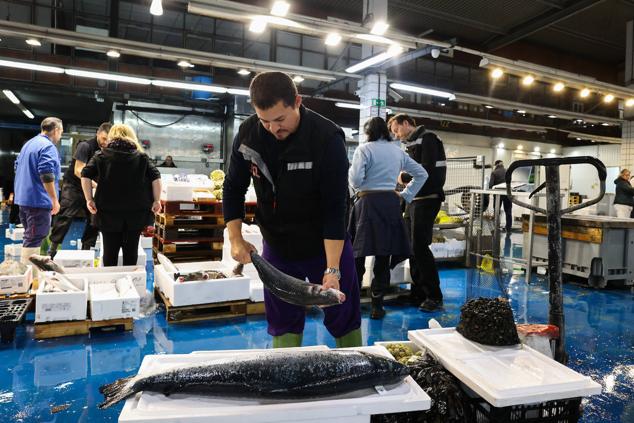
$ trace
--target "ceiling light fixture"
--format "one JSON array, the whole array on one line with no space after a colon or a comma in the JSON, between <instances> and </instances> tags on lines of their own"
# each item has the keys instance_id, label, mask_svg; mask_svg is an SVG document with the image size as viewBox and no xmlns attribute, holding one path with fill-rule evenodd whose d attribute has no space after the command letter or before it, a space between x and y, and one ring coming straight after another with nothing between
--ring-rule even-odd
<instances>
[{"instance_id":1,"label":"ceiling light fixture","mask_svg":"<svg viewBox=\"0 0 634 423\"><path fill-rule=\"evenodd\" d=\"M360 104L354 103L336 102L335 105L336 107L352 109L356 109L359 110L363 108Z\"/></svg>"},{"instance_id":2,"label":"ceiling light fixture","mask_svg":"<svg viewBox=\"0 0 634 423\"><path fill-rule=\"evenodd\" d=\"M229 94L246 96L250 96L250 91L247 89L240 89L230 88L226 90Z\"/></svg>"},{"instance_id":3,"label":"ceiling light fixture","mask_svg":"<svg viewBox=\"0 0 634 423\"><path fill-rule=\"evenodd\" d=\"M548 115L548 118L554 119L558 117L555 115Z\"/></svg>"},{"instance_id":4,"label":"ceiling light fixture","mask_svg":"<svg viewBox=\"0 0 634 423\"><path fill-rule=\"evenodd\" d=\"M626 107L633 107L634 105L634 98L631 98L627 100L626 101L625 103Z\"/></svg>"},{"instance_id":5,"label":"ceiling light fixture","mask_svg":"<svg viewBox=\"0 0 634 423\"><path fill-rule=\"evenodd\" d=\"M249 27L249 31L255 33L263 33L266 29L267 24L266 20L265 20L261 18L253 18Z\"/></svg>"},{"instance_id":6,"label":"ceiling light fixture","mask_svg":"<svg viewBox=\"0 0 634 423\"><path fill-rule=\"evenodd\" d=\"M297 75L293 77L293 82L298 83L300 83L304 81L305 80L301 75Z\"/></svg>"},{"instance_id":7,"label":"ceiling light fixture","mask_svg":"<svg viewBox=\"0 0 634 423\"><path fill-rule=\"evenodd\" d=\"M606 127L609 126L610 126L610 124L605 122L603 123L601 123L601 125Z\"/></svg>"},{"instance_id":8,"label":"ceiling light fixture","mask_svg":"<svg viewBox=\"0 0 634 423\"><path fill-rule=\"evenodd\" d=\"M375 35L381 36L385 34L385 33L389 27L389 24L382 20L380 20L375 22L370 32Z\"/></svg>"},{"instance_id":9,"label":"ceiling light fixture","mask_svg":"<svg viewBox=\"0 0 634 423\"><path fill-rule=\"evenodd\" d=\"M329 46L334 46L338 45L341 41L342 40L342 36L338 33L334 32L328 34L325 40L325 44Z\"/></svg>"},{"instance_id":10,"label":"ceiling light fixture","mask_svg":"<svg viewBox=\"0 0 634 423\"><path fill-rule=\"evenodd\" d=\"M522 84L525 86L529 86L533 84L535 80L535 78L531 75L526 75L522 80Z\"/></svg>"},{"instance_id":11,"label":"ceiling light fixture","mask_svg":"<svg viewBox=\"0 0 634 423\"><path fill-rule=\"evenodd\" d=\"M185 69L188 68L193 68L194 66L193 64L186 60L181 60L176 64L180 67Z\"/></svg>"},{"instance_id":12,"label":"ceiling light fixture","mask_svg":"<svg viewBox=\"0 0 634 423\"><path fill-rule=\"evenodd\" d=\"M551 149L550 152L550 154L555 154L556 153L556 149Z\"/></svg>"},{"instance_id":13,"label":"ceiling light fixture","mask_svg":"<svg viewBox=\"0 0 634 423\"><path fill-rule=\"evenodd\" d=\"M162 0L152 0L152 2L150 8L150 13L155 16L159 16L163 15L163 13Z\"/></svg>"},{"instance_id":14,"label":"ceiling light fixture","mask_svg":"<svg viewBox=\"0 0 634 423\"><path fill-rule=\"evenodd\" d=\"M581 141L581 138L580 137L576 137L577 142L578 141Z\"/></svg>"},{"instance_id":15,"label":"ceiling light fixture","mask_svg":"<svg viewBox=\"0 0 634 423\"><path fill-rule=\"evenodd\" d=\"M290 4L285 1L275 1L272 7L271 11L271 15L283 17L286 16L290 8Z\"/></svg>"},{"instance_id":16,"label":"ceiling light fixture","mask_svg":"<svg viewBox=\"0 0 634 423\"><path fill-rule=\"evenodd\" d=\"M537 147L534 147L534 152L540 152L541 148L539 146L535 146Z\"/></svg>"},{"instance_id":17,"label":"ceiling light fixture","mask_svg":"<svg viewBox=\"0 0 634 423\"><path fill-rule=\"evenodd\" d=\"M521 144L517 146L518 151L519 150L522 150L523 148L523 144L522 146Z\"/></svg>"},{"instance_id":18,"label":"ceiling light fixture","mask_svg":"<svg viewBox=\"0 0 634 423\"><path fill-rule=\"evenodd\" d=\"M493 109L494 107L494 106L486 104L486 105L483 106L488 109Z\"/></svg>"},{"instance_id":19,"label":"ceiling light fixture","mask_svg":"<svg viewBox=\"0 0 634 423\"><path fill-rule=\"evenodd\" d=\"M411 85L399 83L391 83L390 87L396 90L400 90L405 91L428 95L438 97L445 98L449 100L455 100L456 97L453 93L432 89Z\"/></svg>"},{"instance_id":20,"label":"ceiling light fixture","mask_svg":"<svg viewBox=\"0 0 634 423\"><path fill-rule=\"evenodd\" d=\"M195 91L200 91L223 94L227 92L227 88L218 86L178 81L162 80L152 80L151 84L159 87L176 88Z\"/></svg>"},{"instance_id":21,"label":"ceiling light fixture","mask_svg":"<svg viewBox=\"0 0 634 423\"><path fill-rule=\"evenodd\" d=\"M402 53L404 48L397 44L394 44L389 47L387 51L374 56L367 59L361 62L349 67L344 70L348 73L355 73L366 68L376 65L394 57Z\"/></svg>"},{"instance_id":22,"label":"ceiling light fixture","mask_svg":"<svg viewBox=\"0 0 634 423\"><path fill-rule=\"evenodd\" d=\"M246 76L250 74L252 72L246 69L243 68L237 71L237 72L239 75Z\"/></svg>"},{"instance_id":23,"label":"ceiling light fixture","mask_svg":"<svg viewBox=\"0 0 634 423\"><path fill-rule=\"evenodd\" d=\"M553 85L553 91L556 92L560 92L564 90L565 86L562 82L559 82Z\"/></svg>"},{"instance_id":24,"label":"ceiling light fixture","mask_svg":"<svg viewBox=\"0 0 634 423\"><path fill-rule=\"evenodd\" d=\"M14 104L20 104L20 101L11 90L5 89L4 91L3 89L3 94Z\"/></svg>"},{"instance_id":25,"label":"ceiling light fixture","mask_svg":"<svg viewBox=\"0 0 634 423\"><path fill-rule=\"evenodd\" d=\"M526 111L524 110L517 110L517 113L520 114L526 114Z\"/></svg>"},{"instance_id":26,"label":"ceiling light fixture","mask_svg":"<svg viewBox=\"0 0 634 423\"><path fill-rule=\"evenodd\" d=\"M100 79L119 82L130 83L144 85L148 85L152 82L146 78L129 76L125 75L101 72L88 71L84 70L74 69L66 69L65 73L71 76L92 78L95 79Z\"/></svg>"},{"instance_id":27,"label":"ceiling light fixture","mask_svg":"<svg viewBox=\"0 0 634 423\"><path fill-rule=\"evenodd\" d=\"M64 69L59 67L43 65L22 62L9 60L0 60L0 66L7 67L22 69L30 70L47 72L52 73L64 73Z\"/></svg>"},{"instance_id":28,"label":"ceiling light fixture","mask_svg":"<svg viewBox=\"0 0 634 423\"><path fill-rule=\"evenodd\" d=\"M118 51L114 50L110 50L108 51L107 51L106 55L111 58L118 58L120 57L120 53Z\"/></svg>"},{"instance_id":29,"label":"ceiling light fixture","mask_svg":"<svg viewBox=\"0 0 634 423\"><path fill-rule=\"evenodd\" d=\"M585 88L580 91L580 96L581 98L585 98L589 96L590 94L590 90L587 88Z\"/></svg>"},{"instance_id":30,"label":"ceiling light fixture","mask_svg":"<svg viewBox=\"0 0 634 423\"><path fill-rule=\"evenodd\" d=\"M505 145L504 143L499 143L497 146L497 148L502 149L506 146Z\"/></svg>"},{"instance_id":31,"label":"ceiling light fixture","mask_svg":"<svg viewBox=\"0 0 634 423\"><path fill-rule=\"evenodd\" d=\"M504 71L500 68L494 68L491 73L491 77L494 79L498 79L502 77L504 75Z\"/></svg>"},{"instance_id":32,"label":"ceiling light fixture","mask_svg":"<svg viewBox=\"0 0 634 423\"><path fill-rule=\"evenodd\" d=\"M34 119L35 117L31 111L25 108L23 108L22 111L29 119Z\"/></svg>"},{"instance_id":33,"label":"ceiling light fixture","mask_svg":"<svg viewBox=\"0 0 634 423\"><path fill-rule=\"evenodd\" d=\"M34 38L29 38L31 39L27 39L26 42L27 44L34 47L38 47L41 46L41 42L38 40Z\"/></svg>"},{"instance_id":34,"label":"ceiling light fixture","mask_svg":"<svg viewBox=\"0 0 634 423\"><path fill-rule=\"evenodd\" d=\"M606 95L605 95L603 100L605 104L606 103L611 103L614 99L615 98L613 94L608 94Z\"/></svg>"}]
</instances>

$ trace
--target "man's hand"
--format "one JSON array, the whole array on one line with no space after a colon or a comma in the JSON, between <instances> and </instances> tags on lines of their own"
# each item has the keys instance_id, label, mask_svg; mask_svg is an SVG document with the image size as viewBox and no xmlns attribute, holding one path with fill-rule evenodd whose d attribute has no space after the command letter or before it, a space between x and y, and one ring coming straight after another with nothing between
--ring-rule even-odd
<instances>
[{"instance_id":1,"label":"man's hand","mask_svg":"<svg viewBox=\"0 0 634 423\"><path fill-rule=\"evenodd\" d=\"M252 263L251 262L250 252L253 251L257 252L255 246L248 242L243 239L236 239L231 241L231 254L232 258L242 264Z\"/></svg>"},{"instance_id":2,"label":"man's hand","mask_svg":"<svg viewBox=\"0 0 634 423\"><path fill-rule=\"evenodd\" d=\"M51 215L55 215L59 213L60 209L60 204L58 200L56 199L52 201L54 202L53 203L51 211Z\"/></svg>"},{"instance_id":3,"label":"man's hand","mask_svg":"<svg viewBox=\"0 0 634 423\"><path fill-rule=\"evenodd\" d=\"M97 209L94 200L90 200L86 202L86 205L90 213L94 215L97 213Z\"/></svg>"},{"instance_id":4,"label":"man's hand","mask_svg":"<svg viewBox=\"0 0 634 423\"><path fill-rule=\"evenodd\" d=\"M400 172L397 179L398 184L403 185L407 185L403 182L402 177L404 174L404 172Z\"/></svg>"},{"instance_id":5,"label":"man's hand","mask_svg":"<svg viewBox=\"0 0 634 423\"><path fill-rule=\"evenodd\" d=\"M334 274L330 273L328 274L324 274L322 281L322 286L324 289L328 289L332 288L338 290L340 290L340 285L338 277Z\"/></svg>"},{"instance_id":6,"label":"man's hand","mask_svg":"<svg viewBox=\"0 0 634 423\"><path fill-rule=\"evenodd\" d=\"M151 209L154 214L157 214L161 212L162 208L160 201L154 201Z\"/></svg>"}]
</instances>

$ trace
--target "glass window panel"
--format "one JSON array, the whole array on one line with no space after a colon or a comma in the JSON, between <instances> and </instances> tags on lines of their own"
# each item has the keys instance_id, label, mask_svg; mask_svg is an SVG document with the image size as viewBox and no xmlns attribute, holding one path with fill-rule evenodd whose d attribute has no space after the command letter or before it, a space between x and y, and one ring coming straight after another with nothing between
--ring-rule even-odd
<instances>
[{"instance_id":1,"label":"glass window panel","mask_svg":"<svg viewBox=\"0 0 634 423\"><path fill-rule=\"evenodd\" d=\"M301 44L301 36L298 34L291 33L283 31L277 31L277 44L282 46L293 47L299 48Z\"/></svg>"},{"instance_id":2,"label":"glass window panel","mask_svg":"<svg viewBox=\"0 0 634 423\"><path fill-rule=\"evenodd\" d=\"M276 54L277 58L277 62L294 65L300 65L300 50L283 47L278 47Z\"/></svg>"}]
</instances>

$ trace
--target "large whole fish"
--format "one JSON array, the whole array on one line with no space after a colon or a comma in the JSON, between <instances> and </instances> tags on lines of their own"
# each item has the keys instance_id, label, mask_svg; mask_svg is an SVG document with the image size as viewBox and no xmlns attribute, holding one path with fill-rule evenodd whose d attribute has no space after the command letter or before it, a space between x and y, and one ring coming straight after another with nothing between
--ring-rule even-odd
<instances>
[{"instance_id":1,"label":"large whole fish","mask_svg":"<svg viewBox=\"0 0 634 423\"><path fill-rule=\"evenodd\" d=\"M65 273L65 269L53 261L50 256L45 256L34 254L29 257L29 261L36 266L39 270L44 271L53 271L59 273Z\"/></svg>"},{"instance_id":2,"label":"large whole fish","mask_svg":"<svg viewBox=\"0 0 634 423\"><path fill-rule=\"evenodd\" d=\"M331 288L326 290L320 285L307 282L288 275L280 271L255 252L251 252L251 259L264 286L272 293L279 298L288 303L296 305L305 306L315 305L320 306L328 306L341 304L345 299L345 294L340 291Z\"/></svg>"},{"instance_id":3,"label":"large whole fish","mask_svg":"<svg viewBox=\"0 0 634 423\"><path fill-rule=\"evenodd\" d=\"M319 397L337 395L375 386L396 384L409 375L409 368L390 358L364 352L349 350L330 350L332 351L267 352L229 359L222 359L191 366L182 367L159 373L122 378L110 384L101 386L100 391L106 399L98 408L106 408L141 391L159 392L168 395L175 393L185 393L235 397L285 399Z\"/></svg>"}]
</instances>

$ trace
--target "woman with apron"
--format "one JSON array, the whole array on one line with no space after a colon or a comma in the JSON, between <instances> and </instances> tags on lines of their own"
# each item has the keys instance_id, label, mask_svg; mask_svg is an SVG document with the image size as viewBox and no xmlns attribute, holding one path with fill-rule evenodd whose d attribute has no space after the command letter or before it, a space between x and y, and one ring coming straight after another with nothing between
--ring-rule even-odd
<instances>
[{"instance_id":1,"label":"woman with apron","mask_svg":"<svg viewBox=\"0 0 634 423\"><path fill-rule=\"evenodd\" d=\"M403 151L391 139L386 122L381 117L373 117L363 125L367 141L356 149L349 172L349 183L356 193L356 201L350 216L349 231L353 239L353 249L360 286L365 272L365 258L370 255L375 257L371 287L372 309L370 318L381 319L386 315L383 306L383 298L390 284L390 269L411 255L410 241L401 210L401 198L409 204L427 179L428 175L424 168ZM396 192L397 178L401 171L408 173L412 178L403 191Z\"/></svg>"}]
</instances>

